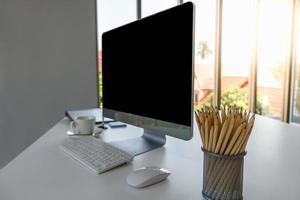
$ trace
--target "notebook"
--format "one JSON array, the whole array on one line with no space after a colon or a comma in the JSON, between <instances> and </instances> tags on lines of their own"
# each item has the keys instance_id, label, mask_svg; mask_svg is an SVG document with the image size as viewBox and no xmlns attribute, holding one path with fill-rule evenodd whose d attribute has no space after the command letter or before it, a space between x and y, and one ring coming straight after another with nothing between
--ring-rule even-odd
<instances>
[{"instance_id":1,"label":"notebook","mask_svg":"<svg viewBox=\"0 0 300 200\"><path fill-rule=\"evenodd\" d=\"M76 117L81 116L95 116L96 120L96 124L101 124L102 122L102 110L98 108L91 108L91 109L73 110L69 110L65 111L65 115L71 120L73 121ZM104 123L112 122L116 120L114 120L109 118L104 118Z\"/></svg>"}]
</instances>

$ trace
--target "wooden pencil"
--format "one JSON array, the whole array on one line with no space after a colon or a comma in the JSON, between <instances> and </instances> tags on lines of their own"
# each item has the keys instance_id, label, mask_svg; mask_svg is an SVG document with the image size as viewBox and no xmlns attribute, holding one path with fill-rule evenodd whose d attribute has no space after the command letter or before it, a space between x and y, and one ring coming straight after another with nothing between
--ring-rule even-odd
<instances>
[{"instance_id":1,"label":"wooden pencil","mask_svg":"<svg viewBox=\"0 0 300 200\"><path fill-rule=\"evenodd\" d=\"M228 127L229 121L227 118L222 126L220 134L218 140L216 147L216 150L215 148L214 153L219 153L220 149L226 133Z\"/></svg>"},{"instance_id":2,"label":"wooden pencil","mask_svg":"<svg viewBox=\"0 0 300 200\"><path fill-rule=\"evenodd\" d=\"M232 129L233 129L234 124L234 120L235 120L234 116L231 115L229 119L230 120L228 128L226 131L224 139L222 142L222 145L220 150L220 154L224 154L225 150L225 149L227 146L227 144L230 138Z\"/></svg>"},{"instance_id":3,"label":"wooden pencil","mask_svg":"<svg viewBox=\"0 0 300 200\"><path fill-rule=\"evenodd\" d=\"M212 152L213 140L214 127L212 125L209 132L209 140L208 151L211 152Z\"/></svg>"},{"instance_id":4,"label":"wooden pencil","mask_svg":"<svg viewBox=\"0 0 300 200\"><path fill-rule=\"evenodd\" d=\"M243 128L245 125L243 122L237 129L233 135L233 136L227 148L226 149L225 153L223 154L227 155L229 154L233 147L236 141L241 133Z\"/></svg>"},{"instance_id":5,"label":"wooden pencil","mask_svg":"<svg viewBox=\"0 0 300 200\"><path fill-rule=\"evenodd\" d=\"M195 112L196 120L197 126L198 124L198 128L200 135L201 140L202 144L204 140L203 134L201 130L201 125L202 127L200 120L198 113L199 112Z\"/></svg>"},{"instance_id":6,"label":"wooden pencil","mask_svg":"<svg viewBox=\"0 0 300 200\"><path fill-rule=\"evenodd\" d=\"M205 141L204 144L206 151L208 148L208 144L209 136L209 132L208 119L206 119L205 122L204 130L205 132L205 139L204 137Z\"/></svg>"},{"instance_id":7,"label":"wooden pencil","mask_svg":"<svg viewBox=\"0 0 300 200\"><path fill-rule=\"evenodd\" d=\"M214 151L216 147L217 143L218 137L219 132L218 119L215 119L214 129L213 138L212 147L212 151Z\"/></svg>"}]
</instances>

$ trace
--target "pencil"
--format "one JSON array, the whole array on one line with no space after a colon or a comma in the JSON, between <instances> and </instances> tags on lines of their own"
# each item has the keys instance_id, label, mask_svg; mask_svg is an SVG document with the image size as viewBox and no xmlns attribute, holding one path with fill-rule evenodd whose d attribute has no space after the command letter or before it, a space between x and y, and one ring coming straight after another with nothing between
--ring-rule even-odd
<instances>
[{"instance_id":1,"label":"pencil","mask_svg":"<svg viewBox=\"0 0 300 200\"><path fill-rule=\"evenodd\" d=\"M231 118L230 121L229 126L227 130L223 141L222 142L222 146L220 152L220 154L224 154L225 149L227 146L227 144L231 135L231 132L233 128L234 124L234 120L235 120L234 116L231 115L230 118Z\"/></svg>"},{"instance_id":2,"label":"pencil","mask_svg":"<svg viewBox=\"0 0 300 200\"><path fill-rule=\"evenodd\" d=\"M200 129L202 129L203 123L200 122L200 119L199 112L196 111L195 113L197 125L198 125L198 130L200 134L202 145L203 146L204 146L203 141L204 143L204 132Z\"/></svg>"},{"instance_id":3,"label":"pencil","mask_svg":"<svg viewBox=\"0 0 300 200\"><path fill-rule=\"evenodd\" d=\"M221 146L227 130L229 121L230 120L226 119L223 125L222 126L222 127L218 140L215 151L213 152L215 153L219 153Z\"/></svg>"},{"instance_id":4,"label":"pencil","mask_svg":"<svg viewBox=\"0 0 300 200\"><path fill-rule=\"evenodd\" d=\"M241 133L244 126L244 123L242 123L237 129L233 135L233 136L225 152L225 155L228 155L233 147L236 141Z\"/></svg>"},{"instance_id":5,"label":"pencil","mask_svg":"<svg viewBox=\"0 0 300 200\"><path fill-rule=\"evenodd\" d=\"M209 133L208 118L207 120L206 118L205 123L204 129L205 133L205 139L204 137L205 141L204 145L206 150L208 149L209 134Z\"/></svg>"},{"instance_id":6,"label":"pencil","mask_svg":"<svg viewBox=\"0 0 300 200\"><path fill-rule=\"evenodd\" d=\"M213 138L214 128L212 125L209 133L209 142L208 151L211 152L212 150L213 142Z\"/></svg>"},{"instance_id":7,"label":"pencil","mask_svg":"<svg viewBox=\"0 0 300 200\"><path fill-rule=\"evenodd\" d=\"M218 138L219 128L218 123L218 119L214 120L216 121L214 125L213 141L212 144L213 142L212 147L212 151L214 151L216 147Z\"/></svg>"}]
</instances>

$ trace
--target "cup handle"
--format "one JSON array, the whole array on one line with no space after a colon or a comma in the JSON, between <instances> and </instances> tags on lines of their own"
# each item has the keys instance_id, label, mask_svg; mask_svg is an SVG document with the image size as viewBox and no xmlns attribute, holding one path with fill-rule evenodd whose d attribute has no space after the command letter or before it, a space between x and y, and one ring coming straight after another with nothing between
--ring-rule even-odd
<instances>
[{"instance_id":1,"label":"cup handle","mask_svg":"<svg viewBox=\"0 0 300 200\"><path fill-rule=\"evenodd\" d=\"M76 130L77 124L77 122L76 121L72 121L70 125L70 127L71 131L75 134L77 134L77 128Z\"/></svg>"}]
</instances>

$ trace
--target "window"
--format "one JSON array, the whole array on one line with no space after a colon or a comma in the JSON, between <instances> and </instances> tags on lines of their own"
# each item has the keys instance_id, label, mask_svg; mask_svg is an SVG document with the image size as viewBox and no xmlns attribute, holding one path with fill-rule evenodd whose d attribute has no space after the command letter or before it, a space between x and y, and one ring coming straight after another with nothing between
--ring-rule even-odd
<instances>
[{"instance_id":1,"label":"window","mask_svg":"<svg viewBox=\"0 0 300 200\"><path fill-rule=\"evenodd\" d=\"M97 0L97 9L98 33L99 47L101 47L101 37L102 33L109 30L128 23L136 20L137 18L136 5L136 1L128 0Z\"/></svg>"},{"instance_id":2,"label":"window","mask_svg":"<svg viewBox=\"0 0 300 200\"><path fill-rule=\"evenodd\" d=\"M292 0L220 0L216 1L206 0L192 0L196 7L195 24L195 72L194 76L195 102L196 107L208 106L235 105L269 117L300 123L300 18L298 1ZM101 34L105 31L127 23L136 20L138 15L145 17L177 5L184 1L172 0L139 0L135 1L123 0L98 0L98 24L99 46L99 74L101 80Z\"/></svg>"},{"instance_id":3,"label":"window","mask_svg":"<svg viewBox=\"0 0 300 200\"><path fill-rule=\"evenodd\" d=\"M258 51L257 92L257 105L261 106L260 114L279 119L282 115L283 101L284 78L285 70L287 70L288 66L289 40L291 36L290 27L292 19L291 13L291 0L264 0L260 2L259 10L258 41Z\"/></svg>"},{"instance_id":4,"label":"window","mask_svg":"<svg viewBox=\"0 0 300 200\"><path fill-rule=\"evenodd\" d=\"M145 17L161 11L177 5L177 0L142 0L142 17Z\"/></svg>"},{"instance_id":5,"label":"window","mask_svg":"<svg viewBox=\"0 0 300 200\"><path fill-rule=\"evenodd\" d=\"M222 28L222 40L221 69L222 73L221 86L222 89L221 94L221 106L237 106L245 109L249 109L249 76L250 72L254 33L255 11L255 5L253 0L224 0L223 3Z\"/></svg>"},{"instance_id":6,"label":"window","mask_svg":"<svg viewBox=\"0 0 300 200\"><path fill-rule=\"evenodd\" d=\"M292 97L292 112L291 121L295 123L300 123L300 64L299 59L298 57L295 71L294 92L294 93Z\"/></svg>"},{"instance_id":7,"label":"window","mask_svg":"<svg viewBox=\"0 0 300 200\"><path fill-rule=\"evenodd\" d=\"M296 17L295 23L296 28L295 26L296 33L295 31L296 36L295 41L295 56L296 56L294 64L294 68L293 72L294 72L292 81L293 80L292 84L293 88L291 103L291 122L300 124L300 16L299 12L300 8L300 5L298 5L296 9L296 14L295 19Z\"/></svg>"},{"instance_id":8,"label":"window","mask_svg":"<svg viewBox=\"0 0 300 200\"><path fill-rule=\"evenodd\" d=\"M214 90L214 71L215 49L215 37L216 5L215 1L199 0L195 0L194 3L196 7L195 24L195 76L194 83L195 103L196 107L200 107L204 105L209 106L213 104Z\"/></svg>"}]
</instances>

